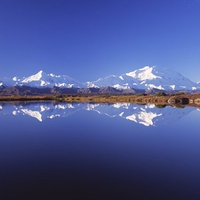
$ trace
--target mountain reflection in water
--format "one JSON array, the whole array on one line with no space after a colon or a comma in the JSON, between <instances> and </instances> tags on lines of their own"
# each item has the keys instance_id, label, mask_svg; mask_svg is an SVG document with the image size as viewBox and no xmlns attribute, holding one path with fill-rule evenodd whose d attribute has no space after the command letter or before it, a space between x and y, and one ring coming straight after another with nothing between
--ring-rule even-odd
<instances>
[{"instance_id":1,"label":"mountain reflection in water","mask_svg":"<svg viewBox=\"0 0 200 200\"><path fill-rule=\"evenodd\" d=\"M78 103L55 103L47 102L29 103L23 102L21 103L14 103L10 104L2 103L0 105L0 114L3 115L9 115L9 114L17 116L20 115L26 115L34 118L41 122L47 119L52 119L60 117L67 117L72 114L79 111L83 110L88 111L95 112L102 115L109 116L107 117L122 118L146 126L158 126L162 124L167 124L171 122L176 121L180 119L184 116L195 110L200 110L194 107L179 108L168 106L161 108L159 108L152 104L143 105L139 105L126 103L102 104L92 103L94 104Z\"/></svg>"}]
</instances>

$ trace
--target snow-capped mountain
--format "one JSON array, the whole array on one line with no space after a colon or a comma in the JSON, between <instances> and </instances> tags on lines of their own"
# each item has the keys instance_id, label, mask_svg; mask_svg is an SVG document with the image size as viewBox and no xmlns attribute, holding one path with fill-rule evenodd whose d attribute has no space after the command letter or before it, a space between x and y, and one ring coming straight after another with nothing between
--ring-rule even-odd
<instances>
[{"instance_id":1,"label":"snow-capped mountain","mask_svg":"<svg viewBox=\"0 0 200 200\"><path fill-rule=\"evenodd\" d=\"M13 85L17 85L20 86L24 85L32 87L55 87L53 86L64 88L72 88L72 87L77 88L81 88L84 86L76 80L66 75L59 75L51 74L53 73L48 74L41 70L37 73L28 77L24 78L13 77L13 79L9 81L10 80L5 81L5 85L9 85L9 86Z\"/></svg>"},{"instance_id":2,"label":"snow-capped mountain","mask_svg":"<svg viewBox=\"0 0 200 200\"><path fill-rule=\"evenodd\" d=\"M146 67L139 69L133 71L119 76L112 75L105 78L101 78L96 81L91 82L87 82L87 86L90 87L98 87L109 86L113 87L117 89L127 89L131 88L142 89L151 89L153 88L161 90L193 90L197 89L197 84L189 80L189 79L174 71L169 69L165 69L154 66L152 67L146 66Z\"/></svg>"},{"instance_id":3,"label":"snow-capped mountain","mask_svg":"<svg viewBox=\"0 0 200 200\"><path fill-rule=\"evenodd\" d=\"M200 83L196 83L183 76L179 73L169 69L165 69L155 66L152 67L146 66L144 67L118 76L116 75L111 75L104 78L100 78L95 81L89 81L85 83L81 83L78 81L66 75L62 75L48 74L42 71L42 70L35 74L28 77L20 78L16 77L10 78L5 78L1 79L0 83L0 87L5 86L9 87L12 86L27 86L41 88L51 88L55 86L59 88L94 88L111 87L116 89L119 91L127 90L127 91L131 89L136 90L146 90L146 91L154 89L159 90L173 91L178 90L200 90Z\"/></svg>"},{"instance_id":4,"label":"snow-capped mountain","mask_svg":"<svg viewBox=\"0 0 200 200\"><path fill-rule=\"evenodd\" d=\"M15 116L22 115L31 117L36 119L41 122L47 119L52 119L62 117L67 117L72 114L79 111L84 110L97 113L103 115L107 117L118 118L122 118L129 121L146 126L157 126L165 124L169 124L180 119L197 108L192 107L188 107L184 109L179 109L172 107L166 107L161 109L156 107L155 105L149 104L141 106L133 104L125 103L117 103L108 105L104 104L88 104L66 103L53 103L47 102L45 103L22 103L19 105L0 103L0 114L7 115L11 114Z\"/></svg>"},{"instance_id":5,"label":"snow-capped mountain","mask_svg":"<svg viewBox=\"0 0 200 200\"><path fill-rule=\"evenodd\" d=\"M1 81L0 82L0 87L2 87L4 83Z\"/></svg>"}]
</instances>

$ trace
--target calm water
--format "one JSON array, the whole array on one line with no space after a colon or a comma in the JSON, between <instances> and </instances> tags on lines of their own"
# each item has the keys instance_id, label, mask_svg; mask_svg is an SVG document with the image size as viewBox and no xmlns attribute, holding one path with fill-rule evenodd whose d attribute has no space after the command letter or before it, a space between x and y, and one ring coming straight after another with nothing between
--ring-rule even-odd
<instances>
[{"instance_id":1,"label":"calm water","mask_svg":"<svg viewBox=\"0 0 200 200\"><path fill-rule=\"evenodd\" d=\"M108 105L94 104L64 104L40 103L6 104L0 103L0 198L6 200L15 199L42 200L47 199L80 200L107 199L111 200L142 199L178 200L186 199L191 200L200 199L200 111L196 108L189 107L185 108L176 108L170 107L158 108L153 105L140 106L132 104L112 104Z\"/></svg>"}]
</instances>

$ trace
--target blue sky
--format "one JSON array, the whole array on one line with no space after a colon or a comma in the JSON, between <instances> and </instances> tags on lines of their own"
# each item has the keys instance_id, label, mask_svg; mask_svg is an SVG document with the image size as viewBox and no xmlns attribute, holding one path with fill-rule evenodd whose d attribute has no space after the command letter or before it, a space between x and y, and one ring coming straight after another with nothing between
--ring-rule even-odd
<instances>
[{"instance_id":1,"label":"blue sky","mask_svg":"<svg viewBox=\"0 0 200 200\"><path fill-rule=\"evenodd\" d=\"M52 72L56 74L66 74L81 81L94 80L100 77L104 77L111 74L115 74L119 75L147 65L173 69L188 77L194 81L200 81L200 0L0 0L0 77L25 76L37 73L41 69L48 73Z\"/></svg>"}]
</instances>

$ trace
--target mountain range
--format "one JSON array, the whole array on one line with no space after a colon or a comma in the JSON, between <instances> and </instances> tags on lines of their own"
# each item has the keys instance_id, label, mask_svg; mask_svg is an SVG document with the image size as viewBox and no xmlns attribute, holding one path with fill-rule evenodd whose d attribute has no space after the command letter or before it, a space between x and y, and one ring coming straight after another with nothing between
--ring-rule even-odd
<instances>
[{"instance_id":1,"label":"mountain range","mask_svg":"<svg viewBox=\"0 0 200 200\"><path fill-rule=\"evenodd\" d=\"M118 76L116 75L111 75L104 78L100 78L94 81L89 81L82 83L66 75L56 75L52 73L48 74L43 71L42 70L35 74L30 76L21 78L17 77L9 78L4 78L0 79L0 94L28 94L51 93L119 93L123 92L128 93L144 92L149 93L158 91L162 90L163 91L196 91L200 90L200 83L196 83L181 75L181 74L170 69L165 69L155 66L147 66Z\"/></svg>"}]
</instances>

